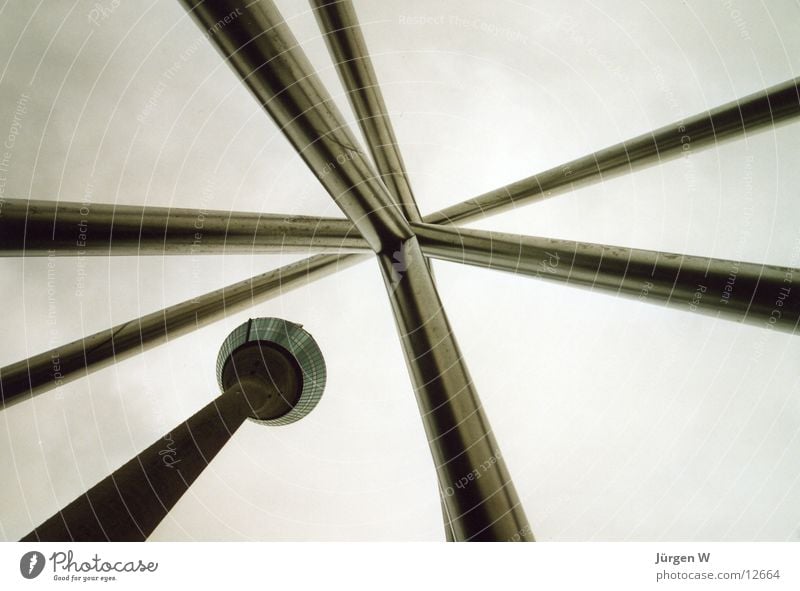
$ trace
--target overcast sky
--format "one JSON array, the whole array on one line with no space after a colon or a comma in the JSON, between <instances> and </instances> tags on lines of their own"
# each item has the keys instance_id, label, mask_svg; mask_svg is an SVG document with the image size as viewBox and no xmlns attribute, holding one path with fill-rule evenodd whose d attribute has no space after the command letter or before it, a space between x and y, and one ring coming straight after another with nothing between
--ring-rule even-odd
<instances>
[{"instance_id":1,"label":"overcast sky","mask_svg":"<svg viewBox=\"0 0 800 591\"><path fill-rule=\"evenodd\" d=\"M483 269L436 262L438 289L538 540L799 540L800 531L800 337ZM328 364L328 386L319 406L304 420L286 427L243 426L153 534L154 540L440 540L443 533L433 465L377 264L369 260L0 413L0 539L16 540L219 394L213 368L219 346L230 330L251 316L277 316L302 324L318 341ZM593 2L359 0L355 3L422 215L795 76L800 72L800 9L796 2ZM74 2L7 2L0 10L0 137L6 138L22 98L21 127L14 135L5 197L335 216L343 215L176 1L103 1ZM800 133L793 123L472 224L479 228L800 267ZM303 257L301 255L55 259L55 309L48 305L46 258L1 259L0 364L4 365ZM282 0L277 3L348 120L354 121L307 2ZM164 74L177 59L183 64L171 80Z\"/></svg>"}]
</instances>

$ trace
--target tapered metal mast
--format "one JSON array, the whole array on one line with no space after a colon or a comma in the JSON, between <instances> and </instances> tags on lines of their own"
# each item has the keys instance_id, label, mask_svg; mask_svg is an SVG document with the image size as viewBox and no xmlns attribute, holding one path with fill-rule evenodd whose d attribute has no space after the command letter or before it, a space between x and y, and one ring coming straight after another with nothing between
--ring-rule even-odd
<instances>
[{"instance_id":1,"label":"tapered metal mast","mask_svg":"<svg viewBox=\"0 0 800 591\"><path fill-rule=\"evenodd\" d=\"M373 161L390 195L410 222L420 222L421 218L389 115L354 7L350 0L310 0L315 15L342 84L346 90L349 103L357 117L358 123ZM442 495L441 502L446 539L453 542L455 537L446 503ZM426 265L433 278L432 267L426 259Z\"/></svg>"},{"instance_id":2,"label":"tapered metal mast","mask_svg":"<svg viewBox=\"0 0 800 591\"><path fill-rule=\"evenodd\" d=\"M800 293L791 289L792 283L800 274L799 269L613 246L421 224L411 224L424 252L432 257L516 273L622 295L687 311L699 312L746 323L788 332L796 332L800 319Z\"/></svg>"},{"instance_id":3,"label":"tapered metal mast","mask_svg":"<svg viewBox=\"0 0 800 591\"><path fill-rule=\"evenodd\" d=\"M99 332L7 366L0 369L0 390L3 408L85 376L91 372L193 331L214 321L280 295L291 289L305 284L311 280L364 260L364 255L349 254L345 255L318 255L254 277Z\"/></svg>"},{"instance_id":4,"label":"tapered metal mast","mask_svg":"<svg viewBox=\"0 0 800 591\"><path fill-rule=\"evenodd\" d=\"M685 155L690 151L715 145L718 141L735 138L744 133L759 130L791 119L800 115L800 78L795 78L759 92L622 142L605 149L446 208L425 217L427 223L446 223L465 222L503 211L523 204L548 198L564 191L596 182Z\"/></svg>"},{"instance_id":5,"label":"tapered metal mast","mask_svg":"<svg viewBox=\"0 0 800 591\"><path fill-rule=\"evenodd\" d=\"M320 175L320 167L343 146L354 150L354 142L332 102L276 8L268 0L250 4L237 0L215 3L184 0L206 29L234 10L241 16L210 37L318 176L342 210L359 229L378 255L421 409L437 471L456 540L495 540L532 539L527 521L455 341L423 257L406 219L361 153L354 151L352 159ZM456 486L460 479L485 471L480 486Z\"/></svg>"},{"instance_id":6,"label":"tapered metal mast","mask_svg":"<svg viewBox=\"0 0 800 591\"><path fill-rule=\"evenodd\" d=\"M391 122L358 20L351 0L311 0L311 4L342 83L347 92L349 102L358 119L359 126L366 140L369 151L384 183L408 220L412 222L421 222L420 213L415 200Z\"/></svg>"},{"instance_id":7,"label":"tapered metal mast","mask_svg":"<svg viewBox=\"0 0 800 591\"><path fill-rule=\"evenodd\" d=\"M389 297L437 472L442 496L456 541L535 541L502 455L494 436L436 290L432 282L415 237L404 243L399 266L397 259L384 255L378 257Z\"/></svg>"},{"instance_id":8,"label":"tapered metal mast","mask_svg":"<svg viewBox=\"0 0 800 591\"><path fill-rule=\"evenodd\" d=\"M253 254L273 252L344 251L370 248L351 222L344 219L321 218L298 216L169 208L7 199L4 203L0 217L0 256L159 255L192 254Z\"/></svg>"}]
</instances>

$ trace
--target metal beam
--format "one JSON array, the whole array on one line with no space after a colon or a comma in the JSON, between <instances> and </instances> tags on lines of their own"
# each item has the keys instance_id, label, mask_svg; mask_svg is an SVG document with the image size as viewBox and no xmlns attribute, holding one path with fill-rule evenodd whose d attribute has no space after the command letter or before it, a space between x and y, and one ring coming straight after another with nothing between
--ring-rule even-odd
<instances>
[{"instance_id":1,"label":"metal beam","mask_svg":"<svg viewBox=\"0 0 800 591\"><path fill-rule=\"evenodd\" d=\"M426 223L445 223L466 222L509 209L522 204L545 199L565 191L627 173L642 167L655 164L687 154L692 150L712 146L721 140L735 138L746 132L751 132L800 116L800 78L795 78L759 92L620 143L597 152L481 195L424 217Z\"/></svg>"},{"instance_id":2,"label":"metal beam","mask_svg":"<svg viewBox=\"0 0 800 591\"><path fill-rule=\"evenodd\" d=\"M445 501L444 497L444 493L440 490L439 492L442 517L445 531L445 541L450 542L455 542L455 537L452 524Z\"/></svg>"},{"instance_id":3,"label":"metal beam","mask_svg":"<svg viewBox=\"0 0 800 591\"><path fill-rule=\"evenodd\" d=\"M311 4L342 83L347 92L350 104L358 119L359 126L367 142L367 146L385 185L409 221L420 222L421 218L410 184L394 132L353 4L350 0L311 0Z\"/></svg>"},{"instance_id":4,"label":"metal beam","mask_svg":"<svg viewBox=\"0 0 800 591\"><path fill-rule=\"evenodd\" d=\"M341 251L370 248L350 221L342 219L169 208L6 199L0 212L0 256L161 255L186 254L253 254L274 252Z\"/></svg>"},{"instance_id":5,"label":"metal beam","mask_svg":"<svg viewBox=\"0 0 800 591\"><path fill-rule=\"evenodd\" d=\"M435 258L507 271L626 296L683 310L708 314L731 320L792 333L796 331L800 317L800 291L791 287L800 277L800 269L775 266L564 240L524 236L425 224L412 224L424 253Z\"/></svg>"},{"instance_id":6,"label":"metal beam","mask_svg":"<svg viewBox=\"0 0 800 591\"><path fill-rule=\"evenodd\" d=\"M0 398L4 408L84 376L91 372L195 330L214 321L280 295L290 289L306 284L309 280L329 274L338 268L349 266L363 260L370 255L349 254L345 255L318 255L259 275L198 297L99 332L7 366L0 369Z\"/></svg>"},{"instance_id":7,"label":"metal beam","mask_svg":"<svg viewBox=\"0 0 800 591\"><path fill-rule=\"evenodd\" d=\"M64 541L86 542L91 541L145 541L252 412L267 401L268 388L263 388L260 380L244 380L233 385L217 398L166 434L115 471L37 527L20 540L45 542Z\"/></svg>"},{"instance_id":8,"label":"metal beam","mask_svg":"<svg viewBox=\"0 0 800 591\"><path fill-rule=\"evenodd\" d=\"M408 224L345 124L343 118L272 1L229 0L208 2L201 0L181 0L271 117L343 211L356 226L375 252L395 252L400 243L412 235Z\"/></svg>"},{"instance_id":9,"label":"metal beam","mask_svg":"<svg viewBox=\"0 0 800 591\"><path fill-rule=\"evenodd\" d=\"M524 512L454 336L416 239L405 241L399 258L383 254L378 257L437 472L440 489L455 541L534 541Z\"/></svg>"}]
</instances>

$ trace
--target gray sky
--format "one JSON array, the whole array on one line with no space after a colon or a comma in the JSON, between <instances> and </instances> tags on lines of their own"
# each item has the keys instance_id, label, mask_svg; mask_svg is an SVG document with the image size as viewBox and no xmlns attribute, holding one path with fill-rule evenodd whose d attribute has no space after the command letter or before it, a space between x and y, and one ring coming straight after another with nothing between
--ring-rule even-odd
<instances>
[{"instance_id":1,"label":"gray sky","mask_svg":"<svg viewBox=\"0 0 800 591\"><path fill-rule=\"evenodd\" d=\"M800 340L795 337L503 273L436 262L438 288L538 540L800 540ZM370 260L0 413L0 538L17 539L217 395L213 362L227 332L251 316L278 316L303 324L319 343L328 363L328 387L313 414L286 428L245 424L152 536L157 540L439 540L443 535L433 466L377 265ZM356 0L357 9L423 215L643 132L799 75L800 9L796 3L692 2L522 2ZM93 2L7 2L0 13L0 136L7 137L19 99L27 96L4 193L7 197L94 202L342 216L330 198L176 2L123 2L94 24ZM797 122L473 224L480 228L800 267L800 177ZM48 259L2 259L0 361L3 365L302 257L289 255L55 260L55 308L47 296ZM306 2L282 0L277 3L347 118L354 120ZM182 66L170 80L164 74L177 59Z\"/></svg>"}]
</instances>

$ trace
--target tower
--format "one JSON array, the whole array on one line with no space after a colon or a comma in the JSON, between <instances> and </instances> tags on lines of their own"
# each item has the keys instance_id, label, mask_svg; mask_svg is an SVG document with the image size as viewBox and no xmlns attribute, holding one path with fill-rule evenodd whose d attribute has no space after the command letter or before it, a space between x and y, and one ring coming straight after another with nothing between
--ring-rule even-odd
<instances>
[{"instance_id":1,"label":"tower","mask_svg":"<svg viewBox=\"0 0 800 591\"><path fill-rule=\"evenodd\" d=\"M246 397L251 406L251 417L263 425L284 425L295 422L310 413L319 401L326 383L326 366L320 349L310 334L303 329L301 325L277 318L261 318L250 320L233 330L222 344L218 355L216 369L219 386L223 392L239 384L244 388Z\"/></svg>"},{"instance_id":2,"label":"tower","mask_svg":"<svg viewBox=\"0 0 800 591\"><path fill-rule=\"evenodd\" d=\"M320 400L326 381L326 370L321 351L312 337L300 325L276 318L259 318L240 325L229 334L219 352L216 369L222 394L147 448L24 537L22 541L142 541L146 539L248 417L266 425L285 425L296 421L309 414Z\"/></svg>"}]
</instances>

